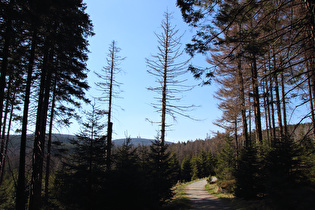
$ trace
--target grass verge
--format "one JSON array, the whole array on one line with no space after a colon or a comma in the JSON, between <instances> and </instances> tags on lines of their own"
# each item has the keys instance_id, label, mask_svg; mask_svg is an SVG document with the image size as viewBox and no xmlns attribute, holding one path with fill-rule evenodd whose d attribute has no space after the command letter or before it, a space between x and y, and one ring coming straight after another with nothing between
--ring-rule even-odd
<instances>
[{"instance_id":1,"label":"grass verge","mask_svg":"<svg viewBox=\"0 0 315 210\"><path fill-rule=\"evenodd\" d=\"M212 184L210 184L208 183L205 187L208 193L216 197L222 201L222 202L236 210L257 210L255 209L265 210L270 209L267 204L266 201L262 200L252 200L252 201L240 199L241 198L235 198L235 196L234 195L230 193L226 193L219 190L219 188L216 183Z\"/></svg>"},{"instance_id":2,"label":"grass verge","mask_svg":"<svg viewBox=\"0 0 315 210\"><path fill-rule=\"evenodd\" d=\"M168 201L164 209L181 210L187 210L191 209L191 202L187 196L185 192L185 188L190 184L200 180L202 179L200 179L189 182L183 183L178 183L173 189L175 194L174 194L173 198Z\"/></svg>"}]
</instances>

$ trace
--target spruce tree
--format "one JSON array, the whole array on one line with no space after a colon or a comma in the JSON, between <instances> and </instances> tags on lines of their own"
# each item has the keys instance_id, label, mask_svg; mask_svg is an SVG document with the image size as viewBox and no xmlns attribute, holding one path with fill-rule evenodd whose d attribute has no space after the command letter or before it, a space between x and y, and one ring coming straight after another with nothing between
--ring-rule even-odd
<instances>
[{"instance_id":1,"label":"spruce tree","mask_svg":"<svg viewBox=\"0 0 315 210\"><path fill-rule=\"evenodd\" d=\"M206 162L207 161L206 168L206 172L207 174L205 175L210 176L214 176L215 174L216 160L214 156L210 150L209 149L209 153L208 151Z\"/></svg>"},{"instance_id":2,"label":"spruce tree","mask_svg":"<svg viewBox=\"0 0 315 210\"><path fill-rule=\"evenodd\" d=\"M170 170L169 174L172 178L174 181L175 184L179 179L180 181L180 172L181 168L179 164L178 157L177 159L177 154L174 152L173 151L170 155Z\"/></svg>"},{"instance_id":3,"label":"spruce tree","mask_svg":"<svg viewBox=\"0 0 315 210\"><path fill-rule=\"evenodd\" d=\"M113 156L113 162L111 171L108 171L107 177L106 187L107 191L106 196L104 199L106 203L106 207L112 209L141 209L145 208L145 202L142 202L146 199L145 183L146 183L143 169L142 168L137 153L137 149L133 147L130 143L130 138L126 138L126 140L122 146L118 148L118 149ZM120 202L123 200L125 202Z\"/></svg>"},{"instance_id":4,"label":"spruce tree","mask_svg":"<svg viewBox=\"0 0 315 210\"><path fill-rule=\"evenodd\" d=\"M171 188L175 185L178 180L178 174L174 174L174 165L171 164L171 159L170 153L166 152L167 146L163 144L159 141L155 141L150 147L149 157L147 165L147 183L149 200L148 201L151 206L161 206L168 199L172 197L173 193Z\"/></svg>"},{"instance_id":5,"label":"spruce tree","mask_svg":"<svg viewBox=\"0 0 315 210\"><path fill-rule=\"evenodd\" d=\"M77 139L72 141L73 151L63 164L62 168L58 173L55 182L55 195L65 208L83 209L99 209L103 201L102 196L105 196L105 191L104 187L105 181L106 161L105 152L105 136L102 135L104 126L101 122L102 115L100 115L99 111L94 103L91 111L86 112L86 120L82 122L82 127L80 132L77 136Z\"/></svg>"},{"instance_id":6,"label":"spruce tree","mask_svg":"<svg viewBox=\"0 0 315 210\"><path fill-rule=\"evenodd\" d=\"M199 160L197 156L193 156L191 160L192 171L191 174L191 180L195 180L199 178L201 177L199 177L200 171L200 165Z\"/></svg>"},{"instance_id":7,"label":"spruce tree","mask_svg":"<svg viewBox=\"0 0 315 210\"><path fill-rule=\"evenodd\" d=\"M208 176L207 171L207 159L205 153L205 151L203 149L199 152L198 157L198 163L200 164L199 169L198 177L201 178L207 177Z\"/></svg>"},{"instance_id":8,"label":"spruce tree","mask_svg":"<svg viewBox=\"0 0 315 210\"><path fill-rule=\"evenodd\" d=\"M260 170L261 165L258 159L257 149L254 147L248 147L243 149L240 156L238 161L237 162L237 168L235 174L236 182L235 195L242 198L247 199L254 199L258 198L258 196L264 193L263 188L263 179L262 174Z\"/></svg>"},{"instance_id":9,"label":"spruce tree","mask_svg":"<svg viewBox=\"0 0 315 210\"><path fill-rule=\"evenodd\" d=\"M192 177L192 166L191 161L189 156L186 156L184 160L182 161L181 168L181 180L185 182L191 181Z\"/></svg>"},{"instance_id":10,"label":"spruce tree","mask_svg":"<svg viewBox=\"0 0 315 210\"><path fill-rule=\"evenodd\" d=\"M236 151L234 146L232 142L232 138L228 136L226 136L225 143L222 149L217 156L217 163L215 171L216 173L216 177L218 178L219 186L230 192L233 192L234 186L234 182L235 178L234 175L236 167Z\"/></svg>"},{"instance_id":11,"label":"spruce tree","mask_svg":"<svg viewBox=\"0 0 315 210\"><path fill-rule=\"evenodd\" d=\"M264 183L266 196L273 201L273 205L277 208L298 208L298 206L293 200L302 198L298 197L294 195L299 193L294 190L303 186L303 182L308 179L303 174L302 166L304 163L301 162L301 147L291 140L287 139L285 140L276 142L267 156L265 162L263 170L264 174Z\"/></svg>"}]
</instances>

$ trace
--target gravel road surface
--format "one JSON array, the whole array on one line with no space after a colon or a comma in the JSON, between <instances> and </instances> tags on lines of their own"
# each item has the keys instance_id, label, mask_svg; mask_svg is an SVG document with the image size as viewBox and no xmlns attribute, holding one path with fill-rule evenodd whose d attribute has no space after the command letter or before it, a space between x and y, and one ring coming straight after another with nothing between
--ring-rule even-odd
<instances>
[{"instance_id":1,"label":"gravel road surface","mask_svg":"<svg viewBox=\"0 0 315 210\"><path fill-rule=\"evenodd\" d=\"M188 197L192 202L192 209L204 209L202 210L208 209L227 210L231 210L233 209L229 207L224 204L218 199L215 197L211 195L205 190L205 186L208 182L204 179L205 180L198 181L191 184L187 186L185 191Z\"/></svg>"}]
</instances>

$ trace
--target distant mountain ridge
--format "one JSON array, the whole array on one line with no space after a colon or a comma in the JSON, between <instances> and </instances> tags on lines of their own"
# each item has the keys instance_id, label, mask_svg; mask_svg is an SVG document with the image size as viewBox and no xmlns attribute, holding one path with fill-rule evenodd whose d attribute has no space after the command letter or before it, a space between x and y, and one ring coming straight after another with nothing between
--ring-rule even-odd
<instances>
[{"instance_id":1,"label":"distant mountain ridge","mask_svg":"<svg viewBox=\"0 0 315 210\"><path fill-rule=\"evenodd\" d=\"M141 138L137 137L139 138L130 138L130 144L136 147L137 146L148 146L152 144L155 140L156 139L151 139ZM118 146L118 147L123 145L126 141L126 138L122 139L117 139L113 140L113 142L114 146ZM165 141L167 142L164 143L168 144L172 144L172 142Z\"/></svg>"},{"instance_id":2,"label":"distant mountain ridge","mask_svg":"<svg viewBox=\"0 0 315 210\"><path fill-rule=\"evenodd\" d=\"M66 134L52 134L52 141L55 142L57 141L63 143L67 145L69 144L71 140L76 140L77 136L76 135ZM138 138L131 138L131 144L136 147L139 146L148 146L152 144L155 140L156 139L151 139L136 137ZM18 149L20 145L21 135L10 135L10 145L11 149L12 147ZM34 134L28 134L27 137L27 146L28 148L32 148L34 140ZM123 138L119 139L114 139L113 142L114 146L119 147L123 145L126 141L126 138ZM167 142L164 143L168 144L172 144L172 142L165 141Z\"/></svg>"}]
</instances>

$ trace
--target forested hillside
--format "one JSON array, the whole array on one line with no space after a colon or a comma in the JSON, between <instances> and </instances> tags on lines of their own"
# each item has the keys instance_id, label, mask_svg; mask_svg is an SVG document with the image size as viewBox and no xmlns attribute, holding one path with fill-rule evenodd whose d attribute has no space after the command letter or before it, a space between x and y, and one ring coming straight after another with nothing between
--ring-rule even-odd
<instances>
[{"instance_id":1,"label":"forested hillside","mask_svg":"<svg viewBox=\"0 0 315 210\"><path fill-rule=\"evenodd\" d=\"M211 67L206 69L189 66L196 78L204 79L206 85L213 81L220 86L215 96L221 101L218 106L223 112L222 117L215 122L228 132L225 145L219 153L216 169L216 175L222 188L234 193L236 197L251 200L265 199L266 203L262 208L289 209L310 209L310 197L301 195L314 195L314 135L315 131L314 102L315 66L314 17L315 5L313 1L298 1L294 0L286 1L202 1L178 0L177 3L181 10L184 20L197 31L191 42L186 45L186 51L193 56L199 53L206 54ZM294 133L295 127L287 125L294 119L297 123L312 121L311 126L305 126L300 133Z\"/></svg>"},{"instance_id":2,"label":"forested hillside","mask_svg":"<svg viewBox=\"0 0 315 210\"><path fill-rule=\"evenodd\" d=\"M94 35L92 20L87 12L87 5L81 0L44 1L40 0L1 0L0 9L0 209L162 209L166 209L174 193L172 188L179 182L185 182L205 177L216 176L219 191L231 193L237 199L259 204L259 209L313 209L315 193L315 95L315 2L307 0L177 0L176 4L184 21L195 34L189 43L182 43L182 35L176 25L172 23L172 13L167 10L161 18L160 32L155 32L157 47L150 57L142 60L147 64L146 71L156 81L146 88L154 94L152 106L160 119L146 119L159 128L156 140L150 145L134 145L128 136L122 145L113 147L113 119L120 117L115 115L115 99L120 97L121 90L117 75L125 58L120 55L120 49L115 41L111 42L102 72L98 73L96 84L101 95L92 97L87 92L90 87L87 67L89 38ZM168 144L167 133L172 131L170 127L182 117L197 121L188 113L196 108L193 100L185 104L180 104L182 96L193 89L182 76L190 72L202 86L214 85L218 87L214 97L219 100L218 107L223 113L214 123L224 131L214 133L211 138ZM53 135L54 130L69 128L75 119L81 127L68 137ZM200 67L184 57L185 53L193 58L199 53L207 60L208 67ZM143 97L138 90L135 97ZM13 136L13 130L19 134Z\"/></svg>"}]
</instances>

